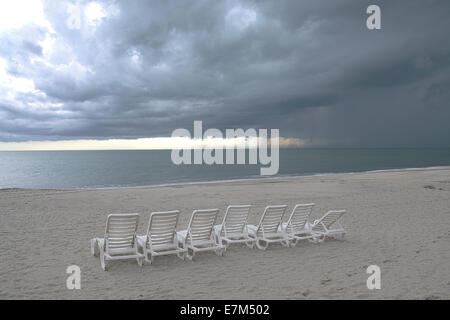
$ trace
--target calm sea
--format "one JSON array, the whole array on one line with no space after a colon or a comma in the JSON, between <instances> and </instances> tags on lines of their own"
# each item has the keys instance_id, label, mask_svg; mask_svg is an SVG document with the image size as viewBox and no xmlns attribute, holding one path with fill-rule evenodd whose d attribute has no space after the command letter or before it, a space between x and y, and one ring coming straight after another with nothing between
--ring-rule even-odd
<instances>
[{"instance_id":1,"label":"calm sea","mask_svg":"<svg viewBox=\"0 0 450 320\"><path fill-rule=\"evenodd\" d=\"M254 178L259 178L260 165L173 165L169 150L128 150L126 151L34 151L0 152L0 188L97 188L142 186L209 181ZM445 166L450 165L450 149L280 149L280 166L278 176L293 176L347 172L357 172L388 169Z\"/></svg>"}]
</instances>

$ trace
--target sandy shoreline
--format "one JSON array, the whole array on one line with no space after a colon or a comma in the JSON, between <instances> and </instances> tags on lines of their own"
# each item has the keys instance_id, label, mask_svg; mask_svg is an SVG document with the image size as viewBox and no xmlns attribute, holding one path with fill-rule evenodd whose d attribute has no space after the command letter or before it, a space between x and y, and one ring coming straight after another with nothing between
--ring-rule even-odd
<instances>
[{"instance_id":1,"label":"sandy shoreline","mask_svg":"<svg viewBox=\"0 0 450 320\"><path fill-rule=\"evenodd\" d=\"M79 298L94 299L98 298L225 299L294 299L387 298L450 299L450 281L448 277L450 258L449 242L450 238L450 168L438 168L313 176L293 178L263 179L218 183L175 185L170 186L87 190L34 190L8 189L0 190L0 298L64 299ZM89 239L103 234L106 215L113 212L141 212L139 233L143 234L151 211L177 209L182 211L180 227L185 227L193 209L217 207L221 210L220 219L229 204L253 204L248 222L256 224L264 206L271 204L288 204L290 211L295 203L316 202L313 219L330 209L347 209L348 213L343 222L349 234L345 241L328 241L319 245L304 242L291 250L274 244L266 251L250 250L243 246L233 246L223 258L210 254L199 254L195 262L184 262L174 257L157 257L155 265L141 268L133 261L113 263L109 272L102 272L98 259L89 255ZM377 263L381 268L382 290L371 291L366 288L366 266ZM73 264L80 266L82 274L82 290L66 290L66 267Z\"/></svg>"}]
</instances>

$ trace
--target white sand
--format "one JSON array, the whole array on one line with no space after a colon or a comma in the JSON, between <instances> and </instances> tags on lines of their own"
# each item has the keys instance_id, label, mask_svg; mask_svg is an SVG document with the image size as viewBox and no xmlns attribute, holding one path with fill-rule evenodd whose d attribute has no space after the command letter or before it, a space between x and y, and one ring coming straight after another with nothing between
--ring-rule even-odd
<instances>
[{"instance_id":1,"label":"white sand","mask_svg":"<svg viewBox=\"0 0 450 320\"><path fill-rule=\"evenodd\" d=\"M55 190L0 190L0 298L64 299L81 298L95 299L99 298L220 299L313 299L321 298L382 299L388 298L450 299L450 168L424 170L331 175L290 179L132 189L59 191ZM108 272L101 271L99 259L89 255L89 240L94 236L102 236L107 213L116 212L141 212L139 232L143 234L151 211L177 209L182 210L181 227L185 227L193 209L216 207L221 208L221 218L228 204L254 204L249 221L256 224L264 206L271 204L288 204L290 211L295 203L316 202L313 219L330 209L347 209L348 213L343 222L349 234L344 241L333 240L317 245L306 242L290 249L274 244L265 252L240 246L231 247L223 258L212 253L198 254L194 262L184 262L175 257L157 257L154 265L141 268L134 261L114 262ZM73 264L80 266L82 274L82 290L66 290L66 267ZM377 263L381 268L381 290L368 290L366 286L366 266Z\"/></svg>"}]
</instances>

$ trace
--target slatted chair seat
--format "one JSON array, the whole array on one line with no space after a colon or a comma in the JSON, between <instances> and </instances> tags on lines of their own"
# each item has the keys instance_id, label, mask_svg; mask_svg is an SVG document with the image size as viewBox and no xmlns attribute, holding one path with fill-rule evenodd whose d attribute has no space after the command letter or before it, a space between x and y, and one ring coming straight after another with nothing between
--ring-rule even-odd
<instances>
[{"instance_id":1,"label":"slatted chair seat","mask_svg":"<svg viewBox=\"0 0 450 320\"><path fill-rule=\"evenodd\" d=\"M267 206L264 211L262 215L259 223L257 226L253 225L248 225L249 235L251 237L256 241L256 245L259 249L266 250L270 243L280 243L284 246L289 246L290 241L285 232L280 229L281 224L287 205L278 205L276 206Z\"/></svg>"},{"instance_id":2,"label":"slatted chair seat","mask_svg":"<svg viewBox=\"0 0 450 320\"><path fill-rule=\"evenodd\" d=\"M291 241L291 246L295 246L299 240L307 239L315 243L315 234L312 232L310 223L308 221L315 203L309 203L307 204L297 204L294 208L291 214L286 223L282 223L281 230L285 232Z\"/></svg>"},{"instance_id":3,"label":"slatted chair seat","mask_svg":"<svg viewBox=\"0 0 450 320\"><path fill-rule=\"evenodd\" d=\"M106 225L105 234L104 238L95 238L91 239L91 251L92 255L97 256L99 255L101 264L103 270L107 270L108 266L108 261L117 260L136 259L139 265L142 266L143 255L139 253L136 239L136 235L139 219L139 214L112 214L108 215Z\"/></svg>"},{"instance_id":4,"label":"slatted chair seat","mask_svg":"<svg viewBox=\"0 0 450 320\"><path fill-rule=\"evenodd\" d=\"M179 246L176 230L180 213L177 209L173 211L157 212L151 212L146 235L137 237L139 248L143 251L146 263L152 264L156 256L175 254L180 258L184 260L186 252L186 250Z\"/></svg>"},{"instance_id":5,"label":"slatted chair seat","mask_svg":"<svg viewBox=\"0 0 450 320\"><path fill-rule=\"evenodd\" d=\"M187 250L187 259L193 260L195 253L205 251L213 251L219 256L223 255L225 246L217 243L215 235L213 231L219 209L206 209L202 210L194 210L193 212L187 229L178 232L178 240L183 248Z\"/></svg>"},{"instance_id":6,"label":"slatted chair seat","mask_svg":"<svg viewBox=\"0 0 450 320\"><path fill-rule=\"evenodd\" d=\"M346 213L346 210L330 210L319 219L314 221L311 228L316 237L318 237L318 241L321 242L327 237L338 237L343 238L346 232L340 222L341 217Z\"/></svg>"},{"instance_id":7,"label":"slatted chair seat","mask_svg":"<svg viewBox=\"0 0 450 320\"><path fill-rule=\"evenodd\" d=\"M248 247L253 248L255 240L249 236L248 231L247 221L251 205L231 205L227 207L225 215L221 224L215 226L214 229L218 243L224 245L226 250L230 244L235 243L245 243Z\"/></svg>"}]
</instances>

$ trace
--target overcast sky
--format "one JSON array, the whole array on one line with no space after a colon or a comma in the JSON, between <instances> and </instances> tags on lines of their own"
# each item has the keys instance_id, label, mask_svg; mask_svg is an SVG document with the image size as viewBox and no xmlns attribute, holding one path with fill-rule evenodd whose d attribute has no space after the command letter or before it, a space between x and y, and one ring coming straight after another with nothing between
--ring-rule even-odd
<instances>
[{"instance_id":1,"label":"overcast sky","mask_svg":"<svg viewBox=\"0 0 450 320\"><path fill-rule=\"evenodd\" d=\"M169 136L176 127L192 130L194 120L202 120L204 128L280 128L280 136L303 139L311 145L384 147L450 146L450 1L415 0L401 1L294 0L238 1L213 0L141 1L15 1L0 2L0 142L87 139L143 138ZM381 8L381 30L368 30L366 26L366 7L377 3Z\"/></svg>"}]
</instances>

